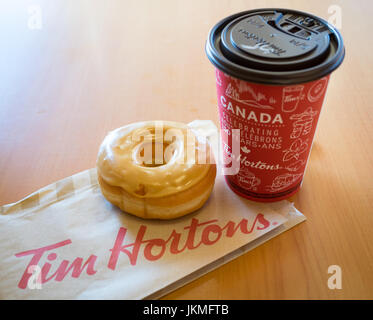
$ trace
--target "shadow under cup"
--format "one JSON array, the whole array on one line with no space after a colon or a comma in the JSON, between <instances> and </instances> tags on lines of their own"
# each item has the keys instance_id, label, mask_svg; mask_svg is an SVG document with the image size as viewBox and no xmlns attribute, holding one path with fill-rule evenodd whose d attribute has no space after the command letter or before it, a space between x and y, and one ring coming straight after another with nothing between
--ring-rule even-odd
<instances>
[{"instance_id":1,"label":"shadow under cup","mask_svg":"<svg viewBox=\"0 0 373 320\"><path fill-rule=\"evenodd\" d=\"M239 148L234 148L231 134L222 135L224 158L230 157L231 161L239 161L239 171L235 174L225 176L228 185L235 192L248 199L265 202L276 201L290 197L299 190L308 160L316 128L331 72L342 63L344 56L344 46L339 32L325 21L309 14L297 11L284 9L259 9L239 13L222 20L211 30L206 45L207 56L215 66L219 113L221 129L228 133L235 129L240 129Z\"/></svg>"}]
</instances>

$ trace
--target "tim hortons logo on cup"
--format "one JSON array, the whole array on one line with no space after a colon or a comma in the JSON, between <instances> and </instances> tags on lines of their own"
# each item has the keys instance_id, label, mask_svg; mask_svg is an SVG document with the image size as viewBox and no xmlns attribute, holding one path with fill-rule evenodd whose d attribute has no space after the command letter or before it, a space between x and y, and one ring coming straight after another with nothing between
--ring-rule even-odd
<instances>
[{"instance_id":1,"label":"tim hortons logo on cup","mask_svg":"<svg viewBox=\"0 0 373 320\"><path fill-rule=\"evenodd\" d=\"M211 246L225 238L232 238L238 232L244 235L248 235L258 230L264 230L270 227L270 225L277 225L279 222L267 220L262 213L258 213L252 221L246 219L242 219L238 222L230 220L222 226L219 223L218 219L209 220L201 222L195 218L191 219L189 224L179 231L173 229L169 236L165 238L147 238L148 225L140 225L134 241L127 241L127 228L123 227L119 228L113 247L109 250L111 254L107 264L108 269L115 270L120 259L127 258L130 265L135 267L140 257L149 261L156 261L163 258L166 255L175 255L180 254L189 250L195 250L202 246ZM43 284L52 280L59 282L63 281L71 271L71 277L75 278L79 278L85 269L86 274L91 276L97 274L96 262L100 258L92 253L85 262L82 257L77 257L72 261L60 258L55 251L59 248L72 244L72 239L67 239L63 241L42 247L17 253L14 255L18 258L31 257L18 284L19 289L27 289L29 280L32 275L29 271L30 266L40 266L40 283ZM58 259L59 257L59 262L52 263Z\"/></svg>"}]
</instances>

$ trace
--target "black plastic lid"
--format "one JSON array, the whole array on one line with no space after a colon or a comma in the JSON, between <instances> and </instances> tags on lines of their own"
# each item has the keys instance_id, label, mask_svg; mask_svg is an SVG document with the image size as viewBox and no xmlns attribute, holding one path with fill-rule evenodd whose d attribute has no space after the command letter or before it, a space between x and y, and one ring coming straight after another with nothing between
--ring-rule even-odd
<instances>
[{"instance_id":1,"label":"black plastic lid","mask_svg":"<svg viewBox=\"0 0 373 320\"><path fill-rule=\"evenodd\" d=\"M338 31L325 20L304 12L286 9L260 9L247 11L235 14L224 19L215 25L210 32L206 44L206 52L209 59L217 68L232 76L246 81L276 85L283 85L307 82L321 78L334 70L342 63L345 53L342 37Z\"/></svg>"}]
</instances>

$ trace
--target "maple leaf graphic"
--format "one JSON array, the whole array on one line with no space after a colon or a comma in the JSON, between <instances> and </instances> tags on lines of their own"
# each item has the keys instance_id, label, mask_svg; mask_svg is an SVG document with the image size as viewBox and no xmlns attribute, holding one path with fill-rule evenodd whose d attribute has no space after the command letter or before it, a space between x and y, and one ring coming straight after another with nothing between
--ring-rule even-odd
<instances>
[{"instance_id":1,"label":"maple leaf graphic","mask_svg":"<svg viewBox=\"0 0 373 320\"><path fill-rule=\"evenodd\" d=\"M252 151L245 146L240 148L242 149L241 150L245 153L249 153Z\"/></svg>"}]
</instances>

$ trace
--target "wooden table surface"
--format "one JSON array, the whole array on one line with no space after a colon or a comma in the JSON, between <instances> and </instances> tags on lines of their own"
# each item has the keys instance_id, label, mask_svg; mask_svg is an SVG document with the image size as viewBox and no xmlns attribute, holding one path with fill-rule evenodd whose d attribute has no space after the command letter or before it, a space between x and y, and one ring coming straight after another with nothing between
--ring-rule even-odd
<instances>
[{"instance_id":1,"label":"wooden table surface","mask_svg":"<svg viewBox=\"0 0 373 320\"><path fill-rule=\"evenodd\" d=\"M9 0L0 3L0 205L14 202L48 184L94 166L99 144L108 131L131 122L158 119L188 122L195 119L211 119L218 124L214 71L204 52L204 44L209 30L218 20L232 13L258 7L286 7L307 11L327 19L329 5L339 4L342 15L341 31L346 45L346 58L341 67L332 75L302 190L292 198L297 208L307 216L308 220L250 252L166 296L172 299L373 299L373 108L373 82L372 1L305 0L301 1L209 1L203 0L185 1L163 0L83 1L79 0L17 1ZM342 270L342 289L330 290L327 285L329 265L339 265ZM40 10L41 26L33 20Z\"/></svg>"}]
</instances>

